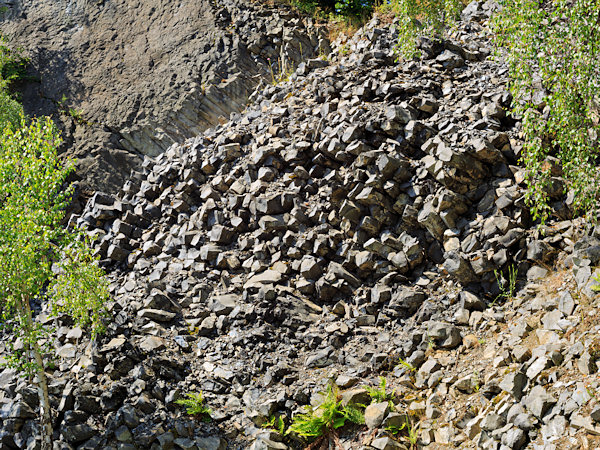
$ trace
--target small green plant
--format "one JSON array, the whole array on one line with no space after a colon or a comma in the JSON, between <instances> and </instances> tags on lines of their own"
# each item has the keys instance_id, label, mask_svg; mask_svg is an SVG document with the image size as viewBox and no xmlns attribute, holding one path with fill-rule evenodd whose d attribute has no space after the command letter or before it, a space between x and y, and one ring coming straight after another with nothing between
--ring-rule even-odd
<instances>
[{"instance_id":1,"label":"small green plant","mask_svg":"<svg viewBox=\"0 0 600 450\"><path fill-rule=\"evenodd\" d=\"M323 47L319 47L318 54L318 58L322 60L327 60L329 59L329 55L326 52Z\"/></svg>"},{"instance_id":2,"label":"small green plant","mask_svg":"<svg viewBox=\"0 0 600 450\"><path fill-rule=\"evenodd\" d=\"M349 48L349 44L347 43L345 43L341 45L338 51L342 56L347 56L345 55L349 54L350 49Z\"/></svg>"},{"instance_id":3,"label":"small green plant","mask_svg":"<svg viewBox=\"0 0 600 450\"><path fill-rule=\"evenodd\" d=\"M403 425L399 426L390 425L385 428L385 430L389 433L393 435L396 435L400 433L404 430L406 429L406 424L401 424Z\"/></svg>"},{"instance_id":4,"label":"small green plant","mask_svg":"<svg viewBox=\"0 0 600 450\"><path fill-rule=\"evenodd\" d=\"M592 277L592 279L597 283L591 286L591 290L594 292L600 292L600 274L597 274Z\"/></svg>"},{"instance_id":5,"label":"small green plant","mask_svg":"<svg viewBox=\"0 0 600 450\"><path fill-rule=\"evenodd\" d=\"M479 392L480 388L480 375L478 371L474 371L472 376L472 380L474 389L475 392Z\"/></svg>"},{"instance_id":6,"label":"small green plant","mask_svg":"<svg viewBox=\"0 0 600 450\"><path fill-rule=\"evenodd\" d=\"M204 405L204 400L202 392L197 393L187 393L185 398L178 399L175 403L186 408L186 413L193 416L198 417L207 422L210 421L210 416L211 410Z\"/></svg>"},{"instance_id":7,"label":"small green plant","mask_svg":"<svg viewBox=\"0 0 600 450\"><path fill-rule=\"evenodd\" d=\"M407 415L405 419L405 423L399 426L395 426L391 425L385 428L387 432L394 436L398 435L404 432L404 437L410 444L413 449L417 449L418 435L418 426L412 426L410 420Z\"/></svg>"},{"instance_id":8,"label":"small green plant","mask_svg":"<svg viewBox=\"0 0 600 450\"><path fill-rule=\"evenodd\" d=\"M272 66L271 63L271 58L267 58L268 65L271 77L272 83L273 85L277 84L277 80Z\"/></svg>"},{"instance_id":9,"label":"small green plant","mask_svg":"<svg viewBox=\"0 0 600 450\"><path fill-rule=\"evenodd\" d=\"M435 347L435 343L432 337L427 336L427 350L433 350Z\"/></svg>"},{"instance_id":10,"label":"small green plant","mask_svg":"<svg viewBox=\"0 0 600 450\"><path fill-rule=\"evenodd\" d=\"M267 58L270 76L271 76L271 84L276 85L282 82L289 81L294 72L293 67L289 67L281 58L278 58L277 63L277 73L273 68L273 66L271 62L271 58Z\"/></svg>"},{"instance_id":11,"label":"small green plant","mask_svg":"<svg viewBox=\"0 0 600 450\"><path fill-rule=\"evenodd\" d=\"M388 402L393 406L393 400L395 396L395 390L391 392L387 392L387 388L386 387L387 381L385 377L380 376L379 378L380 382L378 387L364 386L371 399L373 403Z\"/></svg>"},{"instance_id":12,"label":"small green plant","mask_svg":"<svg viewBox=\"0 0 600 450\"><path fill-rule=\"evenodd\" d=\"M193 336L198 334L199 332L199 326L196 326L190 323L187 323L187 330L189 334Z\"/></svg>"},{"instance_id":13,"label":"small green plant","mask_svg":"<svg viewBox=\"0 0 600 450\"><path fill-rule=\"evenodd\" d=\"M88 123L84 118L83 115L83 111L70 107L68 110L68 115L72 117L78 124L84 125Z\"/></svg>"},{"instance_id":14,"label":"small green plant","mask_svg":"<svg viewBox=\"0 0 600 450\"><path fill-rule=\"evenodd\" d=\"M507 301L513 299L515 294L517 278L517 270L516 266L512 265L508 269L508 280L504 278L504 275L500 272L494 269L494 273L500 292L495 299L493 303L497 302L499 299L503 299Z\"/></svg>"},{"instance_id":15,"label":"small green plant","mask_svg":"<svg viewBox=\"0 0 600 450\"><path fill-rule=\"evenodd\" d=\"M90 125L90 122L86 120L83 116L83 111L69 106L67 105L68 101L67 95L63 94L60 100L56 102L60 110L65 114L73 118L78 124L83 125Z\"/></svg>"},{"instance_id":16,"label":"small green plant","mask_svg":"<svg viewBox=\"0 0 600 450\"><path fill-rule=\"evenodd\" d=\"M325 394L325 400L316 408L308 407L308 412L304 414L299 414L294 417L291 425L288 430L288 433L293 432L303 437L311 439L316 439L323 438L330 435L336 437L336 430L342 427L348 423L360 424L364 424L364 414L358 409L352 406L343 406L342 402L339 398L339 391L337 387L334 383L330 383Z\"/></svg>"},{"instance_id":17,"label":"small green plant","mask_svg":"<svg viewBox=\"0 0 600 450\"><path fill-rule=\"evenodd\" d=\"M410 372L414 372L417 370L413 365L406 361L401 358L399 358L399 364L398 362L399 367L400 365L404 367Z\"/></svg>"},{"instance_id":18,"label":"small green plant","mask_svg":"<svg viewBox=\"0 0 600 450\"><path fill-rule=\"evenodd\" d=\"M267 422L266 422L260 427L265 428L270 428L276 430L279 434L284 435L286 434L286 422L283 416L279 415L272 415Z\"/></svg>"},{"instance_id":19,"label":"small green plant","mask_svg":"<svg viewBox=\"0 0 600 450\"><path fill-rule=\"evenodd\" d=\"M408 436L407 434L407 439L411 445L412 450L413 449L417 449L417 445L419 437L419 433L418 432L419 428L419 424L418 423L415 427L411 425L409 420L407 419L406 423Z\"/></svg>"}]
</instances>

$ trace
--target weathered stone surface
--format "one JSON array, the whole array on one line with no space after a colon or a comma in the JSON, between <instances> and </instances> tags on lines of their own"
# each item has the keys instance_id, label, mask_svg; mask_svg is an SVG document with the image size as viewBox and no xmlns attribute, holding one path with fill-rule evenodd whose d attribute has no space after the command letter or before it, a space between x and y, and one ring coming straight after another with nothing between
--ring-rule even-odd
<instances>
[{"instance_id":1,"label":"weathered stone surface","mask_svg":"<svg viewBox=\"0 0 600 450\"><path fill-rule=\"evenodd\" d=\"M554 405L556 402L555 398L551 395L547 393L545 389L541 385L536 385L524 399L524 403L526 407L532 414L538 418L542 418L552 405Z\"/></svg>"},{"instance_id":2,"label":"weathered stone surface","mask_svg":"<svg viewBox=\"0 0 600 450\"><path fill-rule=\"evenodd\" d=\"M388 411L389 406L388 402L372 403L365 410L365 423L369 429L373 429L379 427L385 418Z\"/></svg>"},{"instance_id":3,"label":"weathered stone surface","mask_svg":"<svg viewBox=\"0 0 600 450\"><path fill-rule=\"evenodd\" d=\"M433 339L441 348L454 348L462 343L462 337L459 329L456 327L450 324L438 322L434 322L428 326L427 332L429 337Z\"/></svg>"},{"instance_id":4,"label":"weathered stone surface","mask_svg":"<svg viewBox=\"0 0 600 450\"><path fill-rule=\"evenodd\" d=\"M370 397L366 389L362 388L356 388L358 389L353 389L342 392L342 405L346 406L351 405L368 404L370 401Z\"/></svg>"},{"instance_id":5,"label":"weathered stone surface","mask_svg":"<svg viewBox=\"0 0 600 450\"><path fill-rule=\"evenodd\" d=\"M518 402L522 398L523 394L523 390L527 382L527 376L521 372L518 371L507 374L503 379L499 386L503 390L510 393Z\"/></svg>"},{"instance_id":6,"label":"weathered stone surface","mask_svg":"<svg viewBox=\"0 0 600 450\"><path fill-rule=\"evenodd\" d=\"M25 84L22 95L28 114L59 114L69 144L68 152L79 159L78 168L84 186L114 192L121 186L132 168L140 166L139 154L158 155L174 143L193 137L231 113L240 111L260 79L270 77L269 63L281 58L275 72L293 67L305 59L329 48L323 31L313 25L307 26L299 20L289 20L288 8L235 2L219 5L203 0L199 2L187 1L181 4L140 4L127 0L119 0L112 4L81 2L71 5L33 2L7 3L2 32L8 35L32 57L30 71L35 81ZM64 111L69 108L81 112L81 119L75 119ZM230 153L230 148L238 143L223 145L223 153ZM229 34L228 27L235 23L235 37Z\"/></svg>"},{"instance_id":7,"label":"weathered stone surface","mask_svg":"<svg viewBox=\"0 0 600 450\"><path fill-rule=\"evenodd\" d=\"M379 450L394 450L398 449L399 450L405 448L399 442L389 437L382 437L377 439L376 439L371 442L371 446Z\"/></svg>"},{"instance_id":8,"label":"weathered stone surface","mask_svg":"<svg viewBox=\"0 0 600 450\"><path fill-rule=\"evenodd\" d=\"M139 317L146 318L159 322L167 322L173 320L177 314L166 311L154 309L145 309L139 311L138 314Z\"/></svg>"}]
</instances>

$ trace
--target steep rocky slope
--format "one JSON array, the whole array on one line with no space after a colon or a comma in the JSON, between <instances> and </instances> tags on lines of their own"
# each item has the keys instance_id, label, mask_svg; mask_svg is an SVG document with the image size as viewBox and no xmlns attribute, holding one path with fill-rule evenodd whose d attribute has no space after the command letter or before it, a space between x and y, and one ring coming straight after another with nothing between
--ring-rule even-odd
<instances>
[{"instance_id":1,"label":"steep rocky slope","mask_svg":"<svg viewBox=\"0 0 600 450\"><path fill-rule=\"evenodd\" d=\"M397 394L392 405L384 401L367 406L364 425L344 430L341 439L344 448L405 449L406 440L388 431L410 420L418 430L420 445L430 448L596 448L600 415L597 402L597 307L592 274L600 258L599 233L570 218L568 208L556 190L556 220L541 230L533 226L523 200L522 171L515 163L519 152L518 125L504 115L511 98L506 91L506 70L500 58L493 59L486 25L490 4L472 3L451 40L442 44L422 40L423 60L397 63L393 50L396 38L393 25L375 19L326 60L316 58L301 65L289 81L254 92L252 106L226 123L168 149L156 158L147 157L118 195L96 194L73 220L98 238L97 247L112 282L111 321L106 335L94 343L60 320L55 343L59 363L52 371L52 396L57 411L56 434L62 448L301 449L300 441L260 428L275 415L290 418L307 404L317 405L329 380L336 380L345 403L370 403L364 387L383 375ZM35 395L7 369L0 373L1 446L33 449ZM203 391L213 419L209 425L186 417L175 401L186 393ZM494 271L507 273L514 267L519 283L501 296Z\"/></svg>"},{"instance_id":2,"label":"steep rocky slope","mask_svg":"<svg viewBox=\"0 0 600 450\"><path fill-rule=\"evenodd\" d=\"M210 0L171 2L156 2L129 0L94 1L64 1L4 0L0 29L13 45L22 47L31 60L30 73L32 80L19 87L27 113L52 115L63 122L66 151L77 160L82 187L112 192L122 185L131 169L138 166L143 155L156 156L173 144L194 136L205 129L229 118L229 113L243 110L249 95L261 80L272 78L270 73L290 70L304 59L329 50L325 32L310 21L295 17L288 8L257 2L233 0L215 2Z\"/></svg>"}]
</instances>

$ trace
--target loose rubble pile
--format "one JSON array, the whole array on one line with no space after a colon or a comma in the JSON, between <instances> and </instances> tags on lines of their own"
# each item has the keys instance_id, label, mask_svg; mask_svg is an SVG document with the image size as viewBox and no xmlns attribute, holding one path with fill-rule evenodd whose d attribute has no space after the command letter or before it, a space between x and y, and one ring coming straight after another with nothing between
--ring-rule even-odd
<instances>
[{"instance_id":1,"label":"loose rubble pile","mask_svg":"<svg viewBox=\"0 0 600 450\"><path fill-rule=\"evenodd\" d=\"M99 190L114 193L123 185L132 168L139 167L143 155L157 156L173 144L195 136L209 127L225 121L232 111L242 111L249 96L261 80L271 80L273 74L293 69L303 60L329 51L326 30L310 19L298 17L286 5L265 1L251 2L244 0L186 0L179 2L147 2L134 0L41 2L36 0L0 0L0 27L3 35L7 36L31 58L29 69L30 80L19 87L26 112L32 115L52 115L62 124L65 151L76 159L82 189Z\"/></svg>"},{"instance_id":2,"label":"loose rubble pile","mask_svg":"<svg viewBox=\"0 0 600 450\"><path fill-rule=\"evenodd\" d=\"M167 449L285 449L302 445L261 427L276 415L291 417L306 404L317 404L329 379L340 387L344 403L370 403L364 384L374 384L380 374L396 392L396 401L370 404L365 411L366 426L341 436L345 448L406 449L401 438L389 432L409 418L417 428L421 445L473 448L595 448L591 435L600 435L600 406L595 398L598 351L593 269L600 259L600 240L594 236L580 240L581 222L569 220L569 209L560 197L560 177L555 182L556 221L542 229L533 228L523 197L523 172L516 164L520 146L514 124L504 113L511 100L506 90L506 67L493 57L485 24L491 5L472 3L465 11L460 26L447 43L421 41L422 61L397 62L393 49L397 40L393 25L374 19L327 59L309 59L287 81L252 94L253 105L224 124L169 149L155 159L147 157L116 197L97 192L73 223L85 227L94 238L112 281L111 323L101 341L92 343L67 323L61 323L56 336L59 363L53 372L51 392L57 413L56 432L62 448ZM0 373L0 447L34 448L36 398L31 389L7 370ZM207 424L188 419L175 401L189 392L203 392L213 420ZM515 268L520 291L498 287L497 276ZM556 259L569 269L547 277Z\"/></svg>"}]
</instances>

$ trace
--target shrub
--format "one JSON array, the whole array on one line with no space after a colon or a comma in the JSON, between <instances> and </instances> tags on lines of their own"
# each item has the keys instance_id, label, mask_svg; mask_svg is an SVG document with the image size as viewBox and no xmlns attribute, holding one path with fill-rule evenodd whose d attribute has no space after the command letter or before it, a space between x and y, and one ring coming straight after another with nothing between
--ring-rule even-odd
<instances>
[{"instance_id":1,"label":"shrub","mask_svg":"<svg viewBox=\"0 0 600 450\"><path fill-rule=\"evenodd\" d=\"M368 16L372 13L374 4L373 0L338 0L335 5L335 9L337 13L343 16L352 17L363 17Z\"/></svg>"},{"instance_id":2,"label":"shrub","mask_svg":"<svg viewBox=\"0 0 600 450\"><path fill-rule=\"evenodd\" d=\"M373 0L287 0L295 7L304 12L314 14L320 12L326 15L329 14L350 18L355 17L362 17L370 15L372 13L375 1Z\"/></svg>"},{"instance_id":3,"label":"shrub","mask_svg":"<svg viewBox=\"0 0 600 450\"><path fill-rule=\"evenodd\" d=\"M11 97L7 90L0 85L0 133L8 126L14 127L19 124L23 114L23 110L20 104L15 99Z\"/></svg>"},{"instance_id":4,"label":"shrub","mask_svg":"<svg viewBox=\"0 0 600 450\"><path fill-rule=\"evenodd\" d=\"M494 25L497 45L505 48L511 77L510 88L513 98L512 115L521 120L525 143L521 160L526 168L527 200L534 218L544 222L551 213L548 193L558 169L547 157L558 156L567 184L567 189L571 190L574 210L578 213L595 212L599 192L598 157L598 139L600 110L600 0L502 0L502 10L495 16Z\"/></svg>"},{"instance_id":5,"label":"shrub","mask_svg":"<svg viewBox=\"0 0 600 450\"><path fill-rule=\"evenodd\" d=\"M10 83L22 79L26 77L26 68L29 60L22 55L22 51L17 49L17 50L12 49L6 44L6 40L0 35L0 76L5 82Z\"/></svg>"},{"instance_id":6,"label":"shrub","mask_svg":"<svg viewBox=\"0 0 600 450\"><path fill-rule=\"evenodd\" d=\"M400 55L408 58L421 55L417 47L417 40L422 37L442 37L446 29L453 24L458 17L463 7L461 0L389 0L383 4L382 9L392 11L398 19L398 30L399 36L397 49Z\"/></svg>"}]
</instances>

